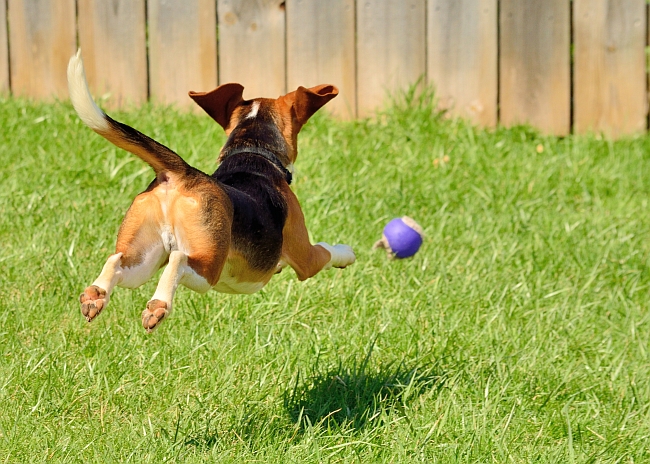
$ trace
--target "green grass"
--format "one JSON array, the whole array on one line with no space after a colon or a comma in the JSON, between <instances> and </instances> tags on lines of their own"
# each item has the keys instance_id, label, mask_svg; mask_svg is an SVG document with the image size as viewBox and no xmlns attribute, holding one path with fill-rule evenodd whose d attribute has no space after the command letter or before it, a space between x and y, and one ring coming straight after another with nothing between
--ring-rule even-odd
<instances>
[{"instance_id":1,"label":"green grass","mask_svg":"<svg viewBox=\"0 0 650 464\"><path fill-rule=\"evenodd\" d=\"M639 137L612 142L591 136L550 138L525 127L487 131L441 117L419 99L408 98L371 120L338 123L318 115L302 130L295 185L313 240L352 244L359 259L350 269L326 271L301 284L290 269L275 277L265 289L249 297L178 290L173 317L151 336L141 328L139 315L155 288L155 280L136 290L116 289L109 308L88 325L78 309L78 295L96 276L113 248L117 228L131 200L152 178L151 170L135 157L120 151L80 124L69 104L42 105L9 98L0 102L0 462L453 462L650 462L650 364L649 261L650 137ZM150 106L113 115L175 149L193 165L211 172L224 135L210 118ZM389 262L383 252L370 250L388 219L407 214L423 225L427 239L413 259Z\"/></svg>"}]
</instances>

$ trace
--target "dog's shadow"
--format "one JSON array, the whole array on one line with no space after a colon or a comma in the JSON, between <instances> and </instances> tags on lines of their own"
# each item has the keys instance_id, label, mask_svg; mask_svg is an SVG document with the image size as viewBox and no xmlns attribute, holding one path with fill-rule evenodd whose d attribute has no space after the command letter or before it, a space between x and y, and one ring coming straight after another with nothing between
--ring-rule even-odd
<instances>
[{"instance_id":1,"label":"dog's shadow","mask_svg":"<svg viewBox=\"0 0 650 464\"><path fill-rule=\"evenodd\" d=\"M322 373L316 372L302 380L298 374L293 387L285 393L284 405L292 421L302 430L319 424L326 428L333 426L360 430L369 426L382 423L387 417L400 411L418 397L428 391L441 388L443 384L443 377L436 374L433 366L423 363L395 363L379 369L370 369L368 365L372 347L367 356L359 363L353 361L347 365L340 363L337 367Z\"/></svg>"}]
</instances>

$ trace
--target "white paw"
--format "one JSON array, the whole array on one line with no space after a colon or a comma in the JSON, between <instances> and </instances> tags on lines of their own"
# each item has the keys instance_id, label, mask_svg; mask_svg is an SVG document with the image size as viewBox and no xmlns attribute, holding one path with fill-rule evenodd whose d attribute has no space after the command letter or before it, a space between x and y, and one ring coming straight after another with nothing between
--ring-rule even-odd
<instances>
[{"instance_id":1,"label":"white paw","mask_svg":"<svg viewBox=\"0 0 650 464\"><path fill-rule=\"evenodd\" d=\"M321 246L330 252L331 258L328 264L323 269L328 269L332 267L343 268L354 263L356 259L355 253L350 246L343 244L339 244L332 246L324 242L320 242L316 244Z\"/></svg>"}]
</instances>

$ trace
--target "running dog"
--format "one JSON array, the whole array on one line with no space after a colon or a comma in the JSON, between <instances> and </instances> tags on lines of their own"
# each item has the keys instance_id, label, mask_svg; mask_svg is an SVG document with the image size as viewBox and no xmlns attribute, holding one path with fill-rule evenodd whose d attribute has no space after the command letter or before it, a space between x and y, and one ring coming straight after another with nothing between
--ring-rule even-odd
<instances>
[{"instance_id":1,"label":"running dog","mask_svg":"<svg viewBox=\"0 0 650 464\"><path fill-rule=\"evenodd\" d=\"M345 267L355 262L355 253L348 245L311 244L300 204L290 187L293 165L297 156L297 136L302 127L315 112L339 93L334 85L321 85L310 88L302 87L276 99L261 98L243 100L243 85L234 83L224 84L209 92L189 92L190 97L225 130L228 138L220 152L218 169L210 176L189 165L175 152L129 126L112 119L97 106L89 92L80 51L68 63L68 82L71 101L81 120L93 130L115 145L136 155L153 168L155 177L147 189L136 197L127 212L118 233L115 253L109 256L99 276L80 296L81 312L90 323L108 305L111 293L116 286L135 288L149 280L162 267L166 265L154 294L142 314L142 324L148 332L153 331L172 311L174 294L179 284L201 293L213 289L227 293L255 293L286 265L294 269L299 280L306 280L324 269Z\"/></svg>"}]
</instances>

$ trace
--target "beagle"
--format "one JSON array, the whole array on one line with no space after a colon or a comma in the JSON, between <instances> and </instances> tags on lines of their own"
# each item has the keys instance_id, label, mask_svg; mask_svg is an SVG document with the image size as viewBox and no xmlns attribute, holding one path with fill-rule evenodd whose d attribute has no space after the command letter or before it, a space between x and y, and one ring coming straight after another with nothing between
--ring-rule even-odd
<instances>
[{"instance_id":1,"label":"beagle","mask_svg":"<svg viewBox=\"0 0 650 464\"><path fill-rule=\"evenodd\" d=\"M88 88L80 51L70 59L67 73L70 97L75 110L86 125L115 145L138 156L153 168L156 177L144 192L137 195L127 212L118 232L115 253L109 256L99 276L80 296L82 313L89 323L107 306L115 286L135 288L149 280L157 270L166 265L154 294L142 314L142 325L150 333L172 312L174 294L179 284L201 293L213 288L221 293L256 293L287 264L294 269L299 280L310 278L323 269L346 267L355 261L355 253L348 245L311 244L300 204L290 187L292 166L297 156L297 135L301 128L316 111L339 93L334 85L325 85L298 89L276 99L258 98L249 101L242 98L243 86L235 83L224 84L209 92L189 92L190 97L225 130L228 138L220 153L218 170L210 176L187 164L178 154L136 130L109 117L95 103Z\"/></svg>"}]
</instances>

